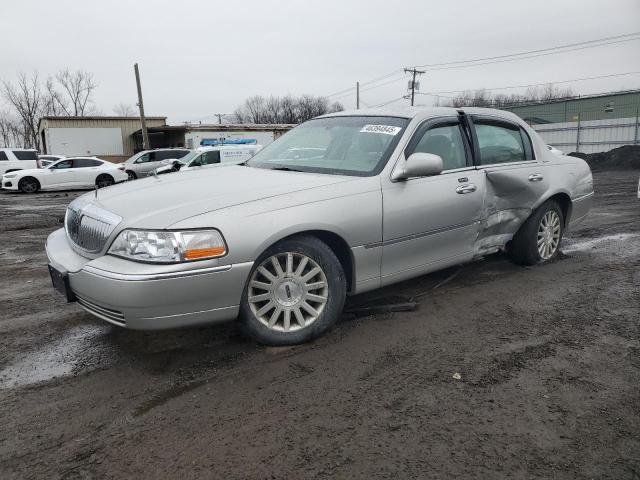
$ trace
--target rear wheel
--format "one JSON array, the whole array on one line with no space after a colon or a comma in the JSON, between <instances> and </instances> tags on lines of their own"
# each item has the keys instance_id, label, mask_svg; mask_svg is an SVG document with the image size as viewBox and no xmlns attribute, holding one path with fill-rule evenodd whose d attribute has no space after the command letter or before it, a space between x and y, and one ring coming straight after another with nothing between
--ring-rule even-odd
<instances>
[{"instance_id":1,"label":"rear wheel","mask_svg":"<svg viewBox=\"0 0 640 480\"><path fill-rule=\"evenodd\" d=\"M21 192L26 193L35 193L39 191L41 187L40 183L36 178L30 177L23 177L19 182L18 187Z\"/></svg>"},{"instance_id":2,"label":"rear wheel","mask_svg":"<svg viewBox=\"0 0 640 480\"><path fill-rule=\"evenodd\" d=\"M112 176L107 174L102 174L97 177L96 181L96 185L98 188L102 188L114 185L115 182Z\"/></svg>"},{"instance_id":3,"label":"rear wheel","mask_svg":"<svg viewBox=\"0 0 640 480\"><path fill-rule=\"evenodd\" d=\"M137 179L137 177L136 173L130 170L127 170L126 172L128 176L128 180L133 180Z\"/></svg>"},{"instance_id":4,"label":"rear wheel","mask_svg":"<svg viewBox=\"0 0 640 480\"><path fill-rule=\"evenodd\" d=\"M510 256L517 263L523 265L533 265L551 260L557 256L563 232L564 220L563 212L557 202L551 200L546 202L537 209L522 226L513 238L510 250Z\"/></svg>"},{"instance_id":5,"label":"rear wheel","mask_svg":"<svg viewBox=\"0 0 640 480\"><path fill-rule=\"evenodd\" d=\"M346 295L346 280L341 264L331 249L317 238L309 236L302 236L284 241L272 247L256 261L244 291L240 309L240 318L245 333L262 343L270 345L291 345L309 341L323 334L334 324L341 314Z\"/></svg>"}]
</instances>

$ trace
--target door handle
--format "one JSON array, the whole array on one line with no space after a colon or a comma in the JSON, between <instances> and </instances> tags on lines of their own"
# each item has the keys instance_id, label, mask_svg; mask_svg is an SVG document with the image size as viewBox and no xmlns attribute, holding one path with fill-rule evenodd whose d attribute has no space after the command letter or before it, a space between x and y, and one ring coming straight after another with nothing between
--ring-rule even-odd
<instances>
[{"instance_id":1,"label":"door handle","mask_svg":"<svg viewBox=\"0 0 640 480\"><path fill-rule=\"evenodd\" d=\"M543 180L543 178L542 174L538 173L534 173L530 175L529 174L528 180L532 182L538 182Z\"/></svg>"},{"instance_id":2,"label":"door handle","mask_svg":"<svg viewBox=\"0 0 640 480\"><path fill-rule=\"evenodd\" d=\"M476 191L477 187L473 184L465 184L467 185L462 185L456 188L456 193L461 194L466 194L471 193Z\"/></svg>"}]
</instances>

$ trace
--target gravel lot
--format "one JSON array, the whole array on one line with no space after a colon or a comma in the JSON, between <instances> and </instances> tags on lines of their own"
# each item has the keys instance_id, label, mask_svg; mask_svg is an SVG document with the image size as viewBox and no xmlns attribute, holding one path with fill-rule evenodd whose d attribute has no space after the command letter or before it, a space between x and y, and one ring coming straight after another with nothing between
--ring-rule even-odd
<instances>
[{"instance_id":1,"label":"gravel lot","mask_svg":"<svg viewBox=\"0 0 640 480\"><path fill-rule=\"evenodd\" d=\"M197 329L150 333L125 331L101 322L52 293L43 244L49 232L60 227L66 204L79 193L0 194L0 478L265 478L479 478L640 479L640 202L635 195L639 171L595 173L596 205L589 219L564 239L562 259L548 265L530 268L514 266L501 254L349 300L352 305L416 297L421 302L418 311L358 317L347 315L328 335L311 344L285 348L265 348L240 337L233 324Z\"/></svg>"}]
</instances>

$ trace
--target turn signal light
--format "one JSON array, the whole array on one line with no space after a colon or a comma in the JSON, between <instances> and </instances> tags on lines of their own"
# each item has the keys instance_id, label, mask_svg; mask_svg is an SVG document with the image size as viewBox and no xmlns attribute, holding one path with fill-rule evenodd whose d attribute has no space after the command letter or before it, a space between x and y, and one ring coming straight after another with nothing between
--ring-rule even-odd
<instances>
[{"instance_id":1,"label":"turn signal light","mask_svg":"<svg viewBox=\"0 0 640 480\"><path fill-rule=\"evenodd\" d=\"M201 258L212 257L223 255L225 252L225 247L213 247L211 248L192 249L184 251L184 257L189 260L193 260Z\"/></svg>"}]
</instances>

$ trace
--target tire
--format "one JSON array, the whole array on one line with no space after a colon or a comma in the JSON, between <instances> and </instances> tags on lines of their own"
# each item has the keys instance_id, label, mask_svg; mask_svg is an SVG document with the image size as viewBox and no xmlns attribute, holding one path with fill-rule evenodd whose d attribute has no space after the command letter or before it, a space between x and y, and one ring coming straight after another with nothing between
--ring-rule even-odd
<instances>
[{"instance_id":1,"label":"tire","mask_svg":"<svg viewBox=\"0 0 640 480\"><path fill-rule=\"evenodd\" d=\"M127 170L126 172L128 176L128 179L129 181L137 179L137 177L136 173L130 170Z\"/></svg>"},{"instance_id":2,"label":"tire","mask_svg":"<svg viewBox=\"0 0 640 480\"><path fill-rule=\"evenodd\" d=\"M32 177L25 177L20 180L18 184L18 188L21 192L26 193L36 193L40 190L41 186L39 182L36 178Z\"/></svg>"},{"instance_id":3,"label":"tire","mask_svg":"<svg viewBox=\"0 0 640 480\"><path fill-rule=\"evenodd\" d=\"M557 257L564 229L564 216L559 204L553 200L549 200L536 209L520 228L513 238L509 253L514 262L521 265L534 265L550 261Z\"/></svg>"},{"instance_id":4,"label":"tire","mask_svg":"<svg viewBox=\"0 0 640 480\"><path fill-rule=\"evenodd\" d=\"M240 307L240 321L243 332L260 343L277 346L301 344L318 337L328 331L338 319L343 309L346 296L346 280L342 266L334 253L325 243L314 237L305 235L288 239L276 244L270 248L256 261L245 286ZM280 265L280 272L276 269L274 261Z\"/></svg>"},{"instance_id":5,"label":"tire","mask_svg":"<svg viewBox=\"0 0 640 480\"><path fill-rule=\"evenodd\" d=\"M115 184L114 178L110 175L106 174L101 174L96 178L96 182L95 183L98 188L104 188Z\"/></svg>"}]
</instances>

